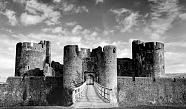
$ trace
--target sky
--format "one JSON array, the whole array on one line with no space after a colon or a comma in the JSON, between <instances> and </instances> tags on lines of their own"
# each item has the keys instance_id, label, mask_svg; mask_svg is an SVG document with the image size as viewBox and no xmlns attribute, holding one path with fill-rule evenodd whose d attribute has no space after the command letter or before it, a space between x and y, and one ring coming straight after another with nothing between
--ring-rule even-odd
<instances>
[{"instance_id":1,"label":"sky","mask_svg":"<svg viewBox=\"0 0 186 109\"><path fill-rule=\"evenodd\" d=\"M157 41L165 43L165 64L166 73L182 73L186 72L186 4L186 0L0 0L0 75L0 79L9 76L14 76L16 43L21 42L38 42L41 40L49 40L52 44L52 60L63 63L63 47L68 44L76 44L80 47L87 48L93 48L106 45L115 45L117 48L117 58L131 58L131 44L132 40L137 39L144 41Z\"/></svg>"}]
</instances>

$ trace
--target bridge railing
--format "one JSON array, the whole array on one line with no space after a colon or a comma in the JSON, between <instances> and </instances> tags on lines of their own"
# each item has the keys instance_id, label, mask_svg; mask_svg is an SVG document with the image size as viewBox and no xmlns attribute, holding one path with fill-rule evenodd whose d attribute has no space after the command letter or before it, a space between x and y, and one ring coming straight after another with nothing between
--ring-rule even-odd
<instances>
[{"instance_id":1,"label":"bridge railing","mask_svg":"<svg viewBox=\"0 0 186 109\"><path fill-rule=\"evenodd\" d=\"M73 92L72 93L73 103L77 102L79 99L80 101L80 99L82 96L85 90L86 86L86 82L84 82L81 86L74 88Z\"/></svg>"},{"instance_id":2,"label":"bridge railing","mask_svg":"<svg viewBox=\"0 0 186 109\"><path fill-rule=\"evenodd\" d=\"M98 93L99 96L106 102L110 102L110 91L111 93L112 89L107 88L101 85L96 82L94 82L94 84L95 88Z\"/></svg>"}]
</instances>

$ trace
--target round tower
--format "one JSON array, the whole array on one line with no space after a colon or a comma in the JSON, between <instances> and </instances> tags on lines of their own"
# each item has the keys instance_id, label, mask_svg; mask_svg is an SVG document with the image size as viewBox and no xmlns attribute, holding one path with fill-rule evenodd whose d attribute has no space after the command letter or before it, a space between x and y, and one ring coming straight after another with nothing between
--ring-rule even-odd
<instances>
[{"instance_id":1,"label":"round tower","mask_svg":"<svg viewBox=\"0 0 186 109\"><path fill-rule=\"evenodd\" d=\"M40 42L41 43L22 42L24 43L17 43L16 48L16 57L15 72L15 76L20 76L27 72L28 71L34 72L32 73L34 74L30 74L30 76L34 76L38 75L33 73L35 73L35 70L43 70L46 60L46 46L45 44Z\"/></svg>"},{"instance_id":2,"label":"round tower","mask_svg":"<svg viewBox=\"0 0 186 109\"><path fill-rule=\"evenodd\" d=\"M117 62L116 47L111 45L106 45L108 46L104 46L103 50L104 68L103 73L105 76L104 86L109 88L113 90L111 92L110 95L110 102L115 105L117 105Z\"/></svg>"},{"instance_id":3,"label":"round tower","mask_svg":"<svg viewBox=\"0 0 186 109\"><path fill-rule=\"evenodd\" d=\"M146 69L147 76L155 77L159 77L163 74L165 73L164 58L164 44L159 42L148 42L146 43L145 44L146 53L145 60L145 64L146 64L145 66L147 70Z\"/></svg>"},{"instance_id":4,"label":"round tower","mask_svg":"<svg viewBox=\"0 0 186 109\"><path fill-rule=\"evenodd\" d=\"M64 47L64 66L63 79L63 83L65 88L73 88L75 87L82 82L83 82L82 79L82 62L80 58L78 56L78 46L76 45L68 45Z\"/></svg>"}]
</instances>

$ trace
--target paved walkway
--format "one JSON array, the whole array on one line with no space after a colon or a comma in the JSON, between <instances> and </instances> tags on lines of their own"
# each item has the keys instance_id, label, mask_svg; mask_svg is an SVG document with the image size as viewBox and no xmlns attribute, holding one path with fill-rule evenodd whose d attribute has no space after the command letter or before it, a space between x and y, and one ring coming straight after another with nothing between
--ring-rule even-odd
<instances>
[{"instance_id":1,"label":"paved walkway","mask_svg":"<svg viewBox=\"0 0 186 109\"><path fill-rule=\"evenodd\" d=\"M80 100L81 101L79 101L73 105L73 107L78 108L111 108L112 106L111 104L107 103L106 103L100 98L99 97L96 93L93 85L87 85L85 93Z\"/></svg>"}]
</instances>

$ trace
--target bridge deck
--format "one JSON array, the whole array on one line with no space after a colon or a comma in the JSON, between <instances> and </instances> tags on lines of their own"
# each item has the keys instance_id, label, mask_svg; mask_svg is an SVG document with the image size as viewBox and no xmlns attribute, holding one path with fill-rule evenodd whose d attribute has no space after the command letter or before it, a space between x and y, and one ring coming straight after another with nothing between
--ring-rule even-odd
<instances>
[{"instance_id":1,"label":"bridge deck","mask_svg":"<svg viewBox=\"0 0 186 109\"><path fill-rule=\"evenodd\" d=\"M73 107L80 108L107 108L112 107L110 103L105 103L97 94L93 85L87 85L86 89L81 99L79 100L81 101L79 101L73 105Z\"/></svg>"}]
</instances>

